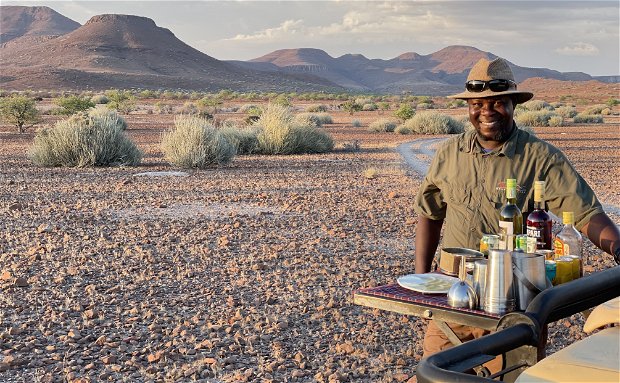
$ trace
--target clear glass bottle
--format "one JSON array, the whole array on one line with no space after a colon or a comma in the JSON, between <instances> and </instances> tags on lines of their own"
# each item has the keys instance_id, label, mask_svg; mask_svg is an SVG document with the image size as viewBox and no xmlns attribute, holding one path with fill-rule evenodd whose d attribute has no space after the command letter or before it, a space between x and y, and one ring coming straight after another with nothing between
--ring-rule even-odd
<instances>
[{"instance_id":1,"label":"clear glass bottle","mask_svg":"<svg viewBox=\"0 0 620 383\"><path fill-rule=\"evenodd\" d=\"M516 204L516 179L506 179L506 193L507 201L500 211L499 225L500 233L499 232L500 238L499 249L512 250L515 248L515 236L523 233L523 219L522 212Z\"/></svg>"},{"instance_id":2,"label":"clear glass bottle","mask_svg":"<svg viewBox=\"0 0 620 383\"><path fill-rule=\"evenodd\" d=\"M528 253L534 253L538 250L546 249L547 250L552 250L552 221L549 215L545 210L545 202L544 198L545 190L545 181L535 181L534 186L534 196L535 208L528 216L526 222L528 239L527 250Z\"/></svg>"},{"instance_id":3,"label":"clear glass bottle","mask_svg":"<svg viewBox=\"0 0 620 383\"><path fill-rule=\"evenodd\" d=\"M562 218L564 226L560 232L555 236L554 243L555 258L563 256L577 256L580 264L580 276L583 275L583 261L582 257L583 239L580 232L574 226L574 212L563 212Z\"/></svg>"}]
</instances>

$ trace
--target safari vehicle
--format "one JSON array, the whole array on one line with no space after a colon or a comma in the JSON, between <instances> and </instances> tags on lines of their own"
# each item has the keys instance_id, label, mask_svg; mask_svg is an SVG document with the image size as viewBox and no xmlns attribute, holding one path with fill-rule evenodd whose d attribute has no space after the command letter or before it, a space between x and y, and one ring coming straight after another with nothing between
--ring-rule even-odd
<instances>
[{"instance_id":1,"label":"safari vehicle","mask_svg":"<svg viewBox=\"0 0 620 383\"><path fill-rule=\"evenodd\" d=\"M523 383L546 382L620 382L620 327L608 327L572 344L540 361L537 357L537 348L542 336L546 336L545 328L547 324L586 310L596 307L585 323L584 331L590 332L594 329L620 323L620 265L546 290L534 298L525 311L508 313L501 318L497 326L497 332L443 351L421 360L417 370L417 378L420 383L441 382L491 382L502 381ZM503 370L493 375L479 376L464 373L493 359L500 354L504 356Z\"/></svg>"}]
</instances>

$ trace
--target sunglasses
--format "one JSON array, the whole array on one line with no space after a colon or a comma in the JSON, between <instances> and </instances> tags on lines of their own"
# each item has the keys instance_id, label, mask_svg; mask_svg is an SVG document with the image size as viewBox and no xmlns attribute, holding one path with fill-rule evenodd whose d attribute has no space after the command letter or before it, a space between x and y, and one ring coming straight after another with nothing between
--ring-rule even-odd
<instances>
[{"instance_id":1,"label":"sunglasses","mask_svg":"<svg viewBox=\"0 0 620 383\"><path fill-rule=\"evenodd\" d=\"M466 82L466 89L470 92L474 92L476 93L481 92L488 88L489 89L494 92L502 92L514 87L515 90L517 86L515 82L511 80L499 79L495 79L489 81L475 80L471 80Z\"/></svg>"}]
</instances>

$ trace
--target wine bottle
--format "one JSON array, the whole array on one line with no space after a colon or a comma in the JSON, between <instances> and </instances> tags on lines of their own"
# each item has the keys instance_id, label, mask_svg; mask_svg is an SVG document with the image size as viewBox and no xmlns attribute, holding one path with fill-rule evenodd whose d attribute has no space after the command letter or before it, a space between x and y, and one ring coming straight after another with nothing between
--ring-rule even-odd
<instances>
[{"instance_id":1,"label":"wine bottle","mask_svg":"<svg viewBox=\"0 0 620 383\"><path fill-rule=\"evenodd\" d=\"M526 222L528 239L527 252L532 253L542 249L552 250L552 222L550 217L545 210L545 202L544 198L545 188L545 181L535 181L534 186L534 196L535 208L528 216Z\"/></svg>"},{"instance_id":2,"label":"wine bottle","mask_svg":"<svg viewBox=\"0 0 620 383\"><path fill-rule=\"evenodd\" d=\"M499 249L514 250L515 246L515 236L523 233L523 217L520 209L516 204L516 179L506 179L506 193L507 201L500 211L499 225L500 233L500 240Z\"/></svg>"}]
</instances>

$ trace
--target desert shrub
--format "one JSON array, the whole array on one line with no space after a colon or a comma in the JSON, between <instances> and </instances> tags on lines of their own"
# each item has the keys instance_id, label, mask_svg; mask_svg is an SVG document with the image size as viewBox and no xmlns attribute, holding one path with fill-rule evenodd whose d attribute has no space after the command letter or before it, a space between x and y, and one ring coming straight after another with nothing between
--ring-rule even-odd
<instances>
[{"instance_id":1,"label":"desert shrub","mask_svg":"<svg viewBox=\"0 0 620 383\"><path fill-rule=\"evenodd\" d=\"M301 113L294 116L295 120L302 123L307 120L315 124L315 126L320 127L325 124L333 124L333 119L329 114L325 113Z\"/></svg>"},{"instance_id":2,"label":"desert shrub","mask_svg":"<svg viewBox=\"0 0 620 383\"><path fill-rule=\"evenodd\" d=\"M353 127L354 127L358 128L362 126L362 124L359 120L355 119L351 121L351 123Z\"/></svg>"},{"instance_id":3,"label":"desert shrub","mask_svg":"<svg viewBox=\"0 0 620 383\"><path fill-rule=\"evenodd\" d=\"M66 115L71 115L78 112L87 110L94 107L95 103L88 98L73 95L71 96L61 97L55 100L55 104L60 107L59 114Z\"/></svg>"},{"instance_id":4,"label":"desert shrub","mask_svg":"<svg viewBox=\"0 0 620 383\"><path fill-rule=\"evenodd\" d=\"M518 125L540 127L548 126L550 118L556 114L544 109L543 110L533 111L527 111L516 113L514 117L515 121Z\"/></svg>"},{"instance_id":5,"label":"desert shrub","mask_svg":"<svg viewBox=\"0 0 620 383\"><path fill-rule=\"evenodd\" d=\"M372 98L368 97L359 97L354 100L355 103L359 105L363 105L370 104L374 103Z\"/></svg>"},{"instance_id":6,"label":"desert shrub","mask_svg":"<svg viewBox=\"0 0 620 383\"><path fill-rule=\"evenodd\" d=\"M407 131L408 128L412 133L426 134L449 134L460 133L464 131L464 127L462 123L447 115L436 112L423 112L415 115L410 119L403 123L404 127L399 130L400 135Z\"/></svg>"},{"instance_id":7,"label":"desert shrub","mask_svg":"<svg viewBox=\"0 0 620 383\"><path fill-rule=\"evenodd\" d=\"M534 99L518 105L517 108L522 109L524 109L530 111L552 110L553 110L553 107L548 103L542 100L540 100Z\"/></svg>"},{"instance_id":8,"label":"desert shrub","mask_svg":"<svg viewBox=\"0 0 620 383\"><path fill-rule=\"evenodd\" d=\"M379 108L382 112L385 111L390 110L390 103L385 101L382 101L377 104Z\"/></svg>"},{"instance_id":9,"label":"desert shrub","mask_svg":"<svg viewBox=\"0 0 620 383\"><path fill-rule=\"evenodd\" d=\"M415 115L415 111L411 104L409 103L404 103L399 106L399 108L395 111L394 115L404 121L408 120L414 116Z\"/></svg>"},{"instance_id":10,"label":"desert shrub","mask_svg":"<svg viewBox=\"0 0 620 383\"><path fill-rule=\"evenodd\" d=\"M569 106L563 106L556 108L555 111L558 115L564 118L572 118L577 115L577 111L575 107Z\"/></svg>"},{"instance_id":11,"label":"desert shrub","mask_svg":"<svg viewBox=\"0 0 620 383\"><path fill-rule=\"evenodd\" d=\"M111 109L115 109L122 113L126 114L134 110L135 110L135 98L130 92L117 90L111 90L106 92L106 96L108 97L109 101L106 106Z\"/></svg>"},{"instance_id":12,"label":"desert shrub","mask_svg":"<svg viewBox=\"0 0 620 383\"><path fill-rule=\"evenodd\" d=\"M29 157L36 165L50 167L58 166L79 167L124 165L135 166L140 162L142 155L140 151L124 132L123 124L111 115L105 114L94 116L78 113L67 119L57 122L54 127L41 130L36 134L33 145L29 152Z\"/></svg>"},{"instance_id":13,"label":"desert shrub","mask_svg":"<svg viewBox=\"0 0 620 383\"><path fill-rule=\"evenodd\" d=\"M604 123L602 115L587 114L583 112L578 114L573 118L573 123Z\"/></svg>"},{"instance_id":14,"label":"desert shrub","mask_svg":"<svg viewBox=\"0 0 620 383\"><path fill-rule=\"evenodd\" d=\"M611 98L606 101L606 105L610 107L613 107L620 104L620 99L615 98Z\"/></svg>"},{"instance_id":15,"label":"desert shrub","mask_svg":"<svg viewBox=\"0 0 620 383\"><path fill-rule=\"evenodd\" d=\"M309 121L303 121L295 120L289 108L278 104L269 104L265 109L255 125L260 129L258 136L258 149L260 153L267 154L289 154L312 153L320 153L329 151L333 149L334 143L330 135Z\"/></svg>"},{"instance_id":16,"label":"desert shrub","mask_svg":"<svg viewBox=\"0 0 620 383\"><path fill-rule=\"evenodd\" d=\"M318 105L311 105L306 108L306 112L326 112L328 108L327 107L326 105L320 104Z\"/></svg>"},{"instance_id":17,"label":"desert shrub","mask_svg":"<svg viewBox=\"0 0 620 383\"><path fill-rule=\"evenodd\" d=\"M599 105L594 105L587 108L582 112L585 115L592 115L603 114L602 112L609 107L605 104L597 104Z\"/></svg>"},{"instance_id":18,"label":"desert shrub","mask_svg":"<svg viewBox=\"0 0 620 383\"><path fill-rule=\"evenodd\" d=\"M425 110L434 108L432 103L418 103L416 106L416 110Z\"/></svg>"},{"instance_id":19,"label":"desert shrub","mask_svg":"<svg viewBox=\"0 0 620 383\"><path fill-rule=\"evenodd\" d=\"M161 101L159 101L154 104L154 109L155 113L160 114L172 114L174 110L172 105Z\"/></svg>"},{"instance_id":20,"label":"desert shrub","mask_svg":"<svg viewBox=\"0 0 620 383\"><path fill-rule=\"evenodd\" d=\"M411 134L413 133L412 129L404 124L401 124L396 127L394 131L395 133L404 135Z\"/></svg>"},{"instance_id":21,"label":"desert shrub","mask_svg":"<svg viewBox=\"0 0 620 383\"><path fill-rule=\"evenodd\" d=\"M284 94L281 94L273 98L272 102L275 104L288 107L292 105L290 100L288 96Z\"/></svg>"},{"instance_id":22,"label":"desert shrub","mask_svg":"<svg viewBox=\"0 0 620 383\"><path fill-rule=\"evenodd\" d=\"M156 92L152 90L142 90L142 91L138 93L138 98L143 99L151 99L156 98Z\"/></svg>"},{"instance_id":23,"label":"desert shrub","mask_svg":"<svg viewBox=\"0 0 620 383\"><path fill-rule=\"evenodd\" d=\"M174 122L175 128L162 135L161 147L166 159L171 163L182 168L206 168L212 166L227 164L231 162L235 154L235 147L224 135L216 129L210 121L196 116L178 116Z\"/></svg>"},{"instance_id":24,"label":"desert shrub","mask_svg":"<svg viewBox=\"0 0 620 383\"><path fill-rule=\"evenodd\" d=\"M453 109L463 107L467 105L467 103L463 100L457 99L453 99L455 100L451 100L446 103L446 108L451 109Z\"/></svg>"},{"instance_id":25,"label":"desert shrub","mask_svg":"<svg viewBox=\"0 0 620 383\"><path fill-rule=\"evenodd\" d=\"M368 127L368 130L372 132L394 132L394 131L398 124L398 122L390 119L384 118L376 120L370 123Z\"/></svg>"},{"instance_id":26,"label":"desert shrub","mask_svg":"<svg viewBox=\"0 0 620 383\"><path fill-rule=\"evenodd\" d=\"M114 110L110 110L105 108L99 107L95 107L88 112L87 116L92 119L96 119L108 121L111 124L117 125L121 130L127 130L127 124L124 118L123 118Z\"/></svg>"},{"instance_id":27,"label":"desert shrub","mask_svg":"<svg viewBox=\"0 0 620 383\"><path fill-rule=\"evenodd\" d=\"M27 96L13 95L14 96L0 98L0 119L15 126L20 133L24 132L26 124L32 126L40 121L40 114L35 105L35 100Z\"/></svg>"},{"instance_id":28,"label":"desert shrub","mask_svg":"<svg viewBox=\"0 0 620 383\"><path fill-rule=\"evenodd\" d=\"M361 111L363 107L362 104L357 103L353 100L348 100L342 104L341 107L351 115L358 111Z\"/></svg>"},{"instance_id":29,"label":"desert shrub","mask_svg":"<svg viewBox=\"0 0 620 383\"><path fill-rule=\"evenodd\" d=\"M107 104L109 101L108 97L104 94L98 94L91 97L91 101L95 104Z\"/></svg>"},{"instance_id":30,"label":"desert shrub","mask_svg":"<svg viewBox=\"0 0 620 383\"><path fill-rule=\"evenodd\" d=\"M188 101L183 104L181 108L178 109L178 113L186 115L197 115L200 111L198 107L192 102Z\"/></svg>"},{"instance_id":31,"label":"desert shrub","mask_svg":"<svg viewBox=\"0 0 620 383\"><path fill-rule=\"evenodd\" d=\"M247 113L251 115L260 115L261 109L259 106L252 104L245 104L240 107L239 106L238 112L243 113Z\"/></svg>"},{"instance_id":32,"label":"desert shrub","mask_svg":"<svg viewBox=\"0 0 620 383\"><path fill-rule=\"evenodd\" d=\"M258 147L258 137L259 129L255 127L240 127L232 125L226 125L220 129L220 133L232 144L235 149L236 154L251 154L256 152Z\"/></svg>"},{"instance_id":33,"label":"desert shrub","mask_svg":"<svg viewBox=\"0 0 620 383\"><path fill-rule=\"evenodd\" d=\"M548 126L552 127L556 127L563 126L563 118L559 115L555 114L551 116L548 121Z\"/></svg>"},{"instance_id":34,"label":"desert shrub","mask_svg":"<svg viewBox=\"0 0 620 383\"><path fill-rule=\"evenodd\" d=\"M378 108L377 104L373 103L367 103L362 105L362 110L365 111L374 111L378 110Z\"/></svg>"}]
</instances>

